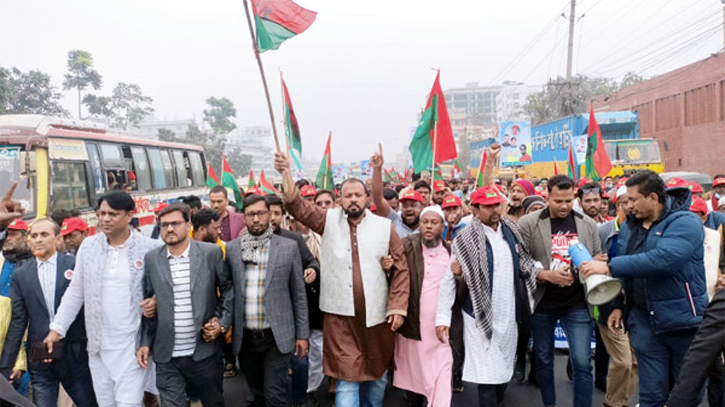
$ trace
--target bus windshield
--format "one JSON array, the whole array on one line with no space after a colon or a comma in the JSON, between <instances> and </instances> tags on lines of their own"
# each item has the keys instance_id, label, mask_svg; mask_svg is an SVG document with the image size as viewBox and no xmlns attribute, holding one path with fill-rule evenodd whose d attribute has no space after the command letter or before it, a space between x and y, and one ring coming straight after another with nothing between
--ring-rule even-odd
<instances>
[{"instance_id":1,"label":"bus windshield","mask_svg":"<svg viewBox=\"0 0 725 407\"><path fill-rule=\"evenodd\" d=\"M27 175L22 175L23 164L20 158L20 146L2 146L0 149L0 194L4 194L10 187L15 180L18 184L12 198L20 202L27 213L34 212L33 197L32 190L28 189L28 182Z\"/></svg>"},{"instance_id":2,"label":"bus windshield","mask_svg":"<svg viewBox=\"0 0 725 407\"><path fill-rule=\"evenodd\" d=\"M662 160L659 144L657 140L621 140L617 141L605 141L605 148L613 165L631 164L658 163Z\"/></svg>"}]
</instances>

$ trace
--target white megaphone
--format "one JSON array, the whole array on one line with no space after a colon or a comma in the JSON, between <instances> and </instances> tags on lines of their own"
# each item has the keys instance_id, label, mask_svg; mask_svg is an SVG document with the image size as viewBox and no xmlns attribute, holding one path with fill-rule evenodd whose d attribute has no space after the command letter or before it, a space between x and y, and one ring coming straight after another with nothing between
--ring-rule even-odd
<instances>
[{"instance_id":1,"label":"white megaphone","mask_svg":"<svg viewBox=\"0 0 725 407\"><path fill-rule=\"evenodd\" d=\"M606 304L615 298L621 293L622 287L622 281L616 278L599 274L588 276L585 282L587 287L586 300L588 304L595 306ZM569 247L568 251L573 264L579 269L582 262L594 260L584 245L578 242L572 242Z\"/></svg>"}]
</instances>

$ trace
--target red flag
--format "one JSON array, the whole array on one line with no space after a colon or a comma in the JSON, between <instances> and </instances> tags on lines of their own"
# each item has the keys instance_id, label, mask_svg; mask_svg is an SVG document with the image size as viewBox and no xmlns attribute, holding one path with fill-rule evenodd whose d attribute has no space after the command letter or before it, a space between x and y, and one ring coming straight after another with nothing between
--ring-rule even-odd
<instances>
[{"instance_id":1,"label":"red flag","mask_svg":"<svg viewBox=\"0 0 725 407\"><path fill-rule=\"evenodd\" d=\"M576 167L572 146L571 142L570 140L568 155L568 175L574 179L575 181L578 178L577 173L578 172Z\"/></svg>"},{"instance_id":2,"label":"red flag","mask_svg":"<svg viewBox=\"0 0 725 407\"><path fill-rule=\"evenodd\" d=\"M266 178L264 172L264 170L262 170L260 176L260 189L264 192L268 194L272 194L281 195L281 192L274 187L274 185L269 182Z\"/></svg>"},{"instance_id":3,"label":"red flag","mask_svg":"<svg viewBox=\"0 0 725 407\"><path fill-rule=\"evenodd\" d=\"M604 147L600 128L596 120L593 107L590 107L590 114L588 130L588 139L585 170L585 176L590 179L596 182L606 177L613 167Z\"/></svg>"},{"instance_id":4,"label":"red flag","mask_svg":"<svg viewBox=\"0 0 725 407\"><path fill-rule=\"evenodd\" d=\"M555 156L554 159L554 175L559 175L557 163Z\"/></svg>"}]
</instances>

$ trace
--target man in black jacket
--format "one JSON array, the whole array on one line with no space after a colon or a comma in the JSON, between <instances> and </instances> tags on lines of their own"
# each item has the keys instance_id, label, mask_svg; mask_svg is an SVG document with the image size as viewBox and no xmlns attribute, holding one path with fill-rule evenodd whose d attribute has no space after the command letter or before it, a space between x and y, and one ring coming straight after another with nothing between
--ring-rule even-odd
<instances>
[{"instance_id":1,"label":"man in black jacket","mask_svg":"<svg viewBox=\"0 0 725 407\"><path fill-rule=\"evenodd\" d=\"M79 313L64 338L62 348L56 347L56 355L51 354L50 359L38 359L33 357L35 345L44 350L43 341L48 334L50 323L72 278L75 261L74 257L56 252L56 245L60 239L60 227L51 219L42 219L35 222L29 232L31 250L35 257L35 261L27 261L13 273L10 295L12 302L12 319L6 336L0 363L0 369L5 377L12 379L21 377L23 372L12 371L27 328L27 347L29 351L28 367L33 385L33 395L35 403L40 407L57 405L59 386L60 382L78 407L95 407L97 404L93 388L86 349L86 334L83 313Z\"/></svg>"},{"instance_id":2,"label":"man in black jacket","mask_svg":"<svg viewBox=\"0 0 725 407\"><path fill-rule=\"evenodd\" d=\"M297 241L302 261L310 319L310 329L322 329L321 317L313 319L313 315L320 314L319 307L319 263L310 251L302 237L299 233L281 228L284 212L282 200L276 195L269 195L264 198L269 202L270 212L270 222L273 226L275 234ZM308 392L308 356L306 355L301 359L293 355L291 359L292 377L292 397L294 406L304 406L310 399Z\"/></svg>"},{"instance_id":3,"label":"man in black jacket","mask_svg":"<svg viewBox=\"0 0 725 407\"><path fill-rule=\"evenodd\" d=\"M725 349L725 290L720 289L715 295L705 311L703 320L683 359L678 380L669 396L666 406L671 407L688 407L698 405L703 386L710 370L706 368L716 362Z\"/></svg>"}]
</instances>

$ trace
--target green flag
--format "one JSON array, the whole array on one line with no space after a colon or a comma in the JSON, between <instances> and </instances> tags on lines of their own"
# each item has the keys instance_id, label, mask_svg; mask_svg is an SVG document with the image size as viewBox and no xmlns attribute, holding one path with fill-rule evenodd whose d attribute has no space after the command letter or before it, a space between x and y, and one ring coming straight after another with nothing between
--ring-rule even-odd
<instances>
[{"instance_id":1,"label":"green flag","mask_svg":"<svg viewBox=\"0 0 725 407\"><path fill-rule=\"evenodd\" d=\"M318 189L325 189L330 191L334 190L334 183L331 160L330 148L331 136L331 132L327 141L325 152L320 165L317 176L316 181Z\"/></svg>"},{"instance_id":2,"label":"green flag","mask_svg":"<svg viewBox=\"0 0 725 407\"><path fill-rule=\"evenodd\" d=\"M237 183L236 178L225 156L223 158L222 181L223 186L232 190L234 194L235 201L238 208L242 208L241 207L243 200L243 196L241 191Z\"/></svg>"},{"instance_id":3,"label":"green flag","mask_svg":"<svg viewBox=\"0 0 725 407\"><path fill-rule=\"evenodd\" d=\"M432 164L433 158L433 150L431 134L437 121L438 101L437 95L433 95L430 106L422 113L421 119L409 147L410 154L411 154L415 171L419 173L428 168Z\"/></svg>"}]
</instances>

